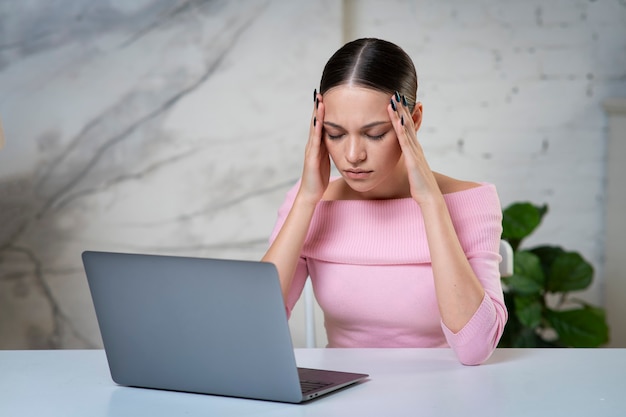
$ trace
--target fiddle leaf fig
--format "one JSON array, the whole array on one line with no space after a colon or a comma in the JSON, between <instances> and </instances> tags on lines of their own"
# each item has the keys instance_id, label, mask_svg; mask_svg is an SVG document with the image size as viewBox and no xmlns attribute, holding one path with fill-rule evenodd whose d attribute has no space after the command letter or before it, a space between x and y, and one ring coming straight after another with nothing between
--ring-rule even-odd
<instances>
[{"instance_id":1,"label":"fiddle leaf fig","mask_svg":"<svg viewBox=\"0 0 626 417\"><path fill-rule=\"evenodd\" d=\"M513 292L521 294L532 294L539 293L543 290L545 278L541 266L540 260L538 256L528 251L517 251L514 256L514 272L512 276L507 278L503 278L503 282Z\"/></svg>"},{"instance_id":2,"label":"fiddle leaf fig","mask_svg":"<svg viewBox=\"0 0 626 417\"><path fill-rule=\"evenodd\" d=\"M548 210L547 205L541 206L536 206L527 202L519 202L511 205L504 210L502 222L503 227L502 238L506 240L510 243L514 250L518 247L521 240L531 234L539 225L543 217Z\"/></svg>"},{"instance_id":3,"label":"fiddle leaf fig","mask_svg":"<svg viewBox=\"0 0 626 417\"><path fill-rule=\"evenodd\" d=\"M577 347L596 347L608 342L608 328L603 310L592 306L584 306L583 308L563 311L547 310L546 315L547 320L557 333L560 341L566 346Z\"/></svg>"},{"instance_id":4,"label":"fiddle leaf fig","mask_svg":"<svg viewBox=\"0 0 626 417\"><path fill-rule=\"evenodd\" d=\"M576 347L596 347L607 343L609 339L609 331L603 309L567 297L570 292L584 290L592 283L594 269L578 252L567 251L558 246L544 245L526 249L520 249L522 241L538 227L548 210L547 205L538 206L525 202L512 204L503 211L503 229L502 238L508 241L514 249L514 271L512 276L502 278L506 306L509 316L499 347L551 347L555 346ZM558 308L562 305L571 305L572 302L580 304L579 308L564 310ZM555 300L560 301L557 306L551 306Z\"/></svg>"},{"instance_id":5,"label":"fiddle leaf fig","mask_svg":"<svg viewBox=\"0 0 626 417\"><path fill-rule=\"evenodd\" d=\"M533 253L539 257L544 274L548 278L550 275L552 266L556 258L558 258L561 254L565 252L564 249L558 246L539 246L528 250Z\"/></svg>"},{"instance_id":6,"label":"fiddle leaf fig","mask_svg":"<svg viewBox=\"0 0 626 417\"><path fill-rule=\"evenodd\" d=\"M589 263L584 260L580 254L573 252L563 252L552 263L550 272L547 278L546 290L552 292L568 292L586 289L591 283L593 278L593 268Z\"/></svg>"},{"instance_id":7,"label":"fiddle leaf fig","mask_svg":"<svg viewBox=\"0 0 626 417\"><path fill-rule=\"evenodd\" d=\"M532 328L538 327L541 322L543 306L539 297L517 296L514 298L515 306L515 311L520 322L525 326Z\"/></svg>"}]
</instances>

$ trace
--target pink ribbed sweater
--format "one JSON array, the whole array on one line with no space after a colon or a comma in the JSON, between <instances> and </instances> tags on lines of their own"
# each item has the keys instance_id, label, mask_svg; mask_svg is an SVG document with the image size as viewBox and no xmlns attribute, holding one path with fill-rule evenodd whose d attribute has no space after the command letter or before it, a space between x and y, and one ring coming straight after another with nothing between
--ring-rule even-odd
<instances>
[{"instance_id":1,"label":"pink ribbed sweater","mask_svg":"<svg viewBox=\"0 0 626 417\"><path fill-rule=\"evenodd\" d=\"M317 205L301 255L288 299L287 308L289 313L301 294L306 278L310 275L316 297L324 313L329 347L451 347L463 364L480 364L492 354L502 333L507 317L499 274L499 243L501 235L501 208L495 187L490 184L482 184L476 188L444 195L457 235L473 269L485 289L483 302L465 327L455 334L442 323L436 300L429 250L420 209L414 199L321 201ZM291 189L279 210L278 219L271 237L272 242L289 213L299 187L299 182Z\"/></svg>"}]
</instances>

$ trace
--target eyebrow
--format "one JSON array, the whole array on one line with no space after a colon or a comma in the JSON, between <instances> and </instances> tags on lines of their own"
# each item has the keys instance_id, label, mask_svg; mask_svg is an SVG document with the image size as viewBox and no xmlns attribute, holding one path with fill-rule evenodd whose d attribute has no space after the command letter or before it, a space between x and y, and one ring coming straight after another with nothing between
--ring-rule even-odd
<instances>
[{"instance_id":1,"label":"eyebrow","mask_svg":"<svg viewBox=\"0 0 626 417\"><path fill-rule=\"evenodd\" d=\"M365 125L360 129L365 130L379 125L386 124L391 124L391 122L389 121L375 121L377 122L372 122ZM345 130L345 128L340 125L328 121L324 121L324 124L337 129Z\"/></svg>"}]
</instances>

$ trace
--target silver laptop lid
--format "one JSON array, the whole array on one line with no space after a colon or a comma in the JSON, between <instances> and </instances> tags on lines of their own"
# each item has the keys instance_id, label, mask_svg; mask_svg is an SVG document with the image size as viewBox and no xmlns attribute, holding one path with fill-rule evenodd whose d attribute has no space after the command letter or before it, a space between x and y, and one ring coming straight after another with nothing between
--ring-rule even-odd
<instances>
[{"instance_id":1,"label":"silver laptop lid","mask_svg":"<svg viewBox=\"0 0 626 417\"><path fill-rule=\"evenodd\" d=\"M294 354L276 269L272 263L85 251L82 256L112 377L117 384L124 385L290 402L299 402L302 398Z\"/></svg>"}]
</instances>

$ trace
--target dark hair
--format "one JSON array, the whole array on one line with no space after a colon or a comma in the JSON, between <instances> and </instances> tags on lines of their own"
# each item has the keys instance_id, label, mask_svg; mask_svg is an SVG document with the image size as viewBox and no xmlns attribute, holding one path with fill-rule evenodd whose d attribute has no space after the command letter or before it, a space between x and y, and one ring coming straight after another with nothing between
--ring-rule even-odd
<instances>
[{"instance_id":1,"label":"dark hair","mask_svg":"<svg viewBox=\"0 0 626 417\"><path fill-rule=\"evenodd\" d=\"M324 67L320 84L320 95L334 87L350 83L356 85L381 91L391 95L396 91L405 96L412 112L415 105L418 83L414 65L410 57L399 46L384 40L373 38L362 38L347 43L333 54Z\"/></svg>"}]
</instances>

